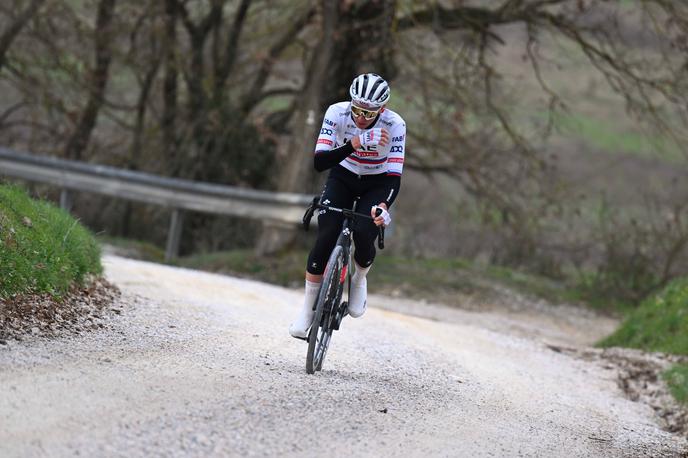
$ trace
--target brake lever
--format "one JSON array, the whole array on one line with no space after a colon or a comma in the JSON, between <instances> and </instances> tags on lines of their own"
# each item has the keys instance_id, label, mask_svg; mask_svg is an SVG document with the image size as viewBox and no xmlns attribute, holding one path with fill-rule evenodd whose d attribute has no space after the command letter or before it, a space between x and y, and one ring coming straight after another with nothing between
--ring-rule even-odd
<instances>
[{"instance_id":1,"label":"brake lever","mask_svg":"<svg viewBox=\"0 0 688 458\"><path fill-rule=\"evenodd\" d=\"M378 225L378 246L380 250L384 249L384 232L385 230L384 225L380 225L379 227ZM382 209L378 208L377 207L375 214L376 217L381 215L382 213Z\"/></svg>"},{"instance_id":2,"label":"brake lever","mask_svg":"<svg viewBox=\"0 0 688 458\"><path fill-rule=\"evenodd\" d=\"M311 220L315 210L317 207L319 201L319 197L314 197L312 203L307 209L302 219L302 223L305 231L309 230Z\"/></svg>"}]
</instances>

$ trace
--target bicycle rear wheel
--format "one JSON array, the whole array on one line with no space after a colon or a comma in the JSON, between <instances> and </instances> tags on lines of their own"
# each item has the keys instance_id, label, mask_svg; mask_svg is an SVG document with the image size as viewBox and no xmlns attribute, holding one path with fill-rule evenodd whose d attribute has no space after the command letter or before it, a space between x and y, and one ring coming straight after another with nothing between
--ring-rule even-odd
<instances>
[{"instance_id":1,"label":"bicycle rear wheel","mask_svg":"<svg viewBox=\"0 0 688 458\"><path fill-rule=\"evenodd\" d=\"M337 245L331 254L324 272L323 279L317 300L313 323L310 329L308 337L308 346L306 364L307 373L312 374L317 370L321 370L322 366L330 341L333 330L333 312L337 309L338 302L341 298L342 286L341 279L344 260L343 246Z\"/></svg>"}]
</instances>

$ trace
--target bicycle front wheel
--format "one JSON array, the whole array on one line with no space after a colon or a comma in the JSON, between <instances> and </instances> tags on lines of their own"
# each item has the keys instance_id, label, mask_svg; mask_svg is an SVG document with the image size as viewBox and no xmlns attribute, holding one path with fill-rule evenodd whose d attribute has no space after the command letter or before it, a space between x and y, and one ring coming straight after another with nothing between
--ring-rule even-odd
<instances>
[{"instance_id":1,"label":"bicycle front wheel","mask_svg":"<svg viewBox=\"0 0 688 458\"><path fill-rule=\"evenodd\" d=\"M317 300L313 323L309 332L306 365L307 373L312 374L317 370L321 370L322 366L330 341L332 333L332 314L338 301L341 297L342 287L342 272L344 264L344 254L342 246L337 245L331 254L324 272L323 278Z\"/></svg>"}]
</instances>

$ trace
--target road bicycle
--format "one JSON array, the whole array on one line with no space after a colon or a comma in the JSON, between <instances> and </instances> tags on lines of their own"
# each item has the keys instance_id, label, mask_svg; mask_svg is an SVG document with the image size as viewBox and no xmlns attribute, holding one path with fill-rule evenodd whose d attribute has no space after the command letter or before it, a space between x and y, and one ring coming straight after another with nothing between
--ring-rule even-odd
<instances>
[{"instance_id":1,"label":"road bicycle","mask_svg":"<svg viewBox=\"0 0 688 458\"><path fill-rule=\"evenodd\" d=\"M331 339L333 331L339 330L342 320L348 313L348 302L342 300L345 287L347 292L347 300L350 296L351 280L351 272L349 268L351 264L353 232L352 223L357 220L373 220L372 216L356 212L356 200L352 209L337 208L322 204L316 196L303 217L304 230L308 231L311 219L316 210L332 211L340 213L345 217L339 237L327 263L318 295L313 305L314 317L306 339L308 343L306 362L306 370L309 375L321 370ZM379 225L378 242L378 247L384 250L384 227ZM381 215L381 210L377 209L376 216Z\"/></svg>"}]
</instances>

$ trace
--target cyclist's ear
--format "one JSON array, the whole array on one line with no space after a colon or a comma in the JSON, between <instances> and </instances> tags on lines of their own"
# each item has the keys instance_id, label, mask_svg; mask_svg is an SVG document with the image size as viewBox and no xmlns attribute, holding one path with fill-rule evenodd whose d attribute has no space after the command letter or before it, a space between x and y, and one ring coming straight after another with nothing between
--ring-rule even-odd
<instances>
[{"instance_id":1,"label":"cyclist's ear","mask_svg":"<svg viewBox=\"0 0 688 458\"><path fill-rule=\"evenodd\" d=\"M379 109L379 113L383 113L385 111L386 107L387 106L382 106L380 110Z\"/></svg>"}]
</instances>

